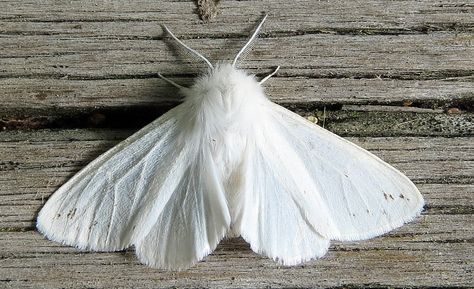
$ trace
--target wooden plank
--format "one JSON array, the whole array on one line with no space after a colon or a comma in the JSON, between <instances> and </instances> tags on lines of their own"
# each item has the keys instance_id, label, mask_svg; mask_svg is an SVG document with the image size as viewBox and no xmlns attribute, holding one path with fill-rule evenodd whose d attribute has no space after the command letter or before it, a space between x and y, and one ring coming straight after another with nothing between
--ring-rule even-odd
<instances>
[{"instance_id":1,"label":"wooden plank","mask_svg":"<svg viewBox=\"0 0 474 289\"><path fill-rule=\"evenodd\" d=\"M270 260L251 252L248 246L241 239L234 239L223 242L213 255L189 270L181 272L166 272L148 268L138 263L132 251L121 253L81 253L73 248L65 247L45 240L35 232L25 233L0 233L0 251L2 255L0 277L2 288L58 288L58 283L63 288L79 287L96 288L152 288L189 287L248 288L263 287L301 287L358 288L375 286L379 287L404 288L418 286L457 286L464 289L474 285L472 271L472 243L399 242L388 237L351 244L334 244L326 258L300 266L292 267L282 267Z\"/></svg>"},{"instance_id":2,"label":"wooden plank","mask_svg":"<svg viewBox=\"0 0 474 289\"><path fill-rule=\"evenodd\" d=\"M293 31L297 29L308 30L327 29L328 33L332 29L339 28L340 32L366 33L371 30L377 32L421 33L439 29L450 30L472 29L472 17L473 7L466 1L451 1L445 2L424 0L420 1L346 1L340 0L330 1L310 1L298 0L290 2L281 0L271 1L247 1L227 0L218 4L218 16L206 26L218 30L213 33L226 33L233 32L242 36L241 26L250 27L265 11L278 20L268 25L273 29ZM82 31L89 35L122 35L124 30L131 30L139 36L147 35L152 28L156 29L156 21L180 27L178 32L200 37L204 34L197 24L201 24L195 4L190 1L161 1L143 0L131 2L123 1L86 3L78 1L67 2L44 0L19 5L15 0L2 1L3 10L0 19L12 26L2 25L2 29L11 33L34 33L35 29L43 33L68 33ZM30 23L40 23L38 27L31 28ZM55 25L44 24L54 21Z\"/></svg>"},{"instance_id":3,"label":"wooden plank","mask_svg":"<svg viewBox=\"0 0 474 289\"><path fill-rule=\"evenodd\" d=\"M242 65L252 73L261 73L276 65L282 65L279 77L269 84L268 93L273 99L283 103L303 103L398 104L404 100L452 105L473 98L472 68L473 64L472 29L469 13L473 8L462 1L443 4L430 1L372 1L370 5L357 1L338 1L334 2L300 1L289 3L284 1L256 2L250 6L239 1L227 1L219 5L221 14L214 23L201 27L191 2L169 2L162 6L153 1L141 1L137 4L117 3L113 5L102 3L92 6L75 3L65 5L60 2L40 1L34 5L18 5L11 1L3 1L5 10L1 24L3 35L0 39L1 63L1 93L5 100L0 105L0 114L7 116L18 114L36 115L63 108L82 109L153 104L159 106L176 102L176 92L157 79L157 71L182 77L200 71L201 63L183 63L169 44L161 40L162 31L157 22L166 22L192 46L214 59L224 59L233 56L260 17L262 11L270 9L272 15L266 25L261 39ZM311 17L314 11L318 11L318 17ZM51 13L51 4L58 13ZM189 77L180 80L191 82ZM286 47L292 47L290 54Z\"/></svg>"},{"instance_id":4,"label":"wooden plank","mask_svg":"<svg viewBox=\"0 0 474 289\"><path fill-rule=\"evenodd\" d=\"M287 103L283 105L305 117L315 119L324 127L340 135L347 136L442 136L446 137L471 136L474 132L474 117L472 113L466 113L462 109L469 109L473 104L469 101L459 101L453 99L453 103L457 103L454 109L458 113L449 113L453 109L448 109L446 114L442 109L427 109L407 107L387 106L359 106L334 104L330 103L326 105L314 103ZM92 107L85 109L71 107L67 109L30 108L19 111L12 115L6 114L0 120L0 129L6 130L23 129L92 127L129 128L139 129L158 117L176 104L156 106L151 104L147 106L142 105L117 107ZM441 107L449 108L451 106L442 105ZM437 105L436 102L426 105ZM459 105L464 108L458 110Z\"/></svg>"},{"instance_id":5,"label":"wooden plank","mask_svg":"<svg viewBox=\"0 0 474 289\"><path fill-rule=\"evenodd\" d=\"M334 243L328 256L321 260L295 267L280 267L272 261L251 252L246 244L240 239L225 241L212 256L191 269L180 273L154 270L139 264L131 250L121 253L85 253L47 241L41 236L31 230L36 212L47 197L61 184L90 160L128 135L131 131L84 130L46 131L3 132L0 147L1 155L8 156L2 164L2 175L0 217L0 281L5 288L50 288L78 286L101 288L117 286L138 288L179 286L183 287L202 286L227 288L265 286L281 287L296 286L320 286L327 287L350 286L390 286L394 287L421 286L472 286L472 257L474 228L472 220L474 188L472 177L474 151L472 137L448 138L386 138L360 137L351 139L392 163L417 181L427 201L427 209L419 219L383 237L368 241L352 243ZM448 184L438 183L445 178L452 178ZM433 176L441 174L440 178L433 180Z\"/></svg>"},{"instance_id":6,"label":"wooden plank","mask_svg":"<svg viewBox=\"0 0 474 289\"><path fill-rule=\"evenodd\" d=\"M1 174L0 205L0 230L22 230L31 228L37 211L52 192L86 164L130 134L130 131L84 130L55 131L41 130L30 132L5 132L0 135L0 155L4 156L0 164ZM437 214L455 212L474 213L473 204L474 146L473 137L448 138L428 138L418 137L388 138L360 137L350 139L373 152L407 174L411 179L420 184L427 184L426 194L437 199L436 203L429 202L428 213ZM448 200L454 195L459 204ZM451 188L446 184L458 184ZM441 191L446 189L449 193Z\"/></svg>"},{"instance_id":7,"label":"wooden plank","mask_svg":"<svg viewBox=\"0 0 474 289\"><path fill-rule=\"evenodd\" d=\"M474 61L472 57L474 49L470 44L474 39L471 33L453 33L438 32L429 34L388 36L384 35L355 36L351 35L301 35L270 37L260 40L242 63L241 67L252 71L282 65L281 75L301 75L315 77L373 77L377 75L394 78L442 78L472 75L472 68ZM195 73L203 70L203 63L190 58L176 56L176 47L169 41L90 38L69 36L64 38L53 35L34 35L16 36L0 38L2 68L0 77L5 78L15 77L93 79L127 78L133 76L156 75L157 71L167 74L184 74ZM232 59L243 44L243 40L235 41L231 47L226 39L213 39L189 39L185 43L201 52L213 62ZM186 65L181 60L194 61ZM292 47L290 54L287 47Z\"/></svg>"},{"instance_id":8,"label":"wooden plank","mask_svg":"<svg viewBox=\"0 0 474 289\"><path fill-rule=\"evenodd\" d=\"M45 115L53 113L58 114L58 110L69 111L73 110L82 111L100 110L140 107L159 107L175 105L180 101L181 97L176 89L171 87L156 76L144 79L131 78L123 79L88 80L53 79L17 78L8 78L0 79L1 94L4 101L0 104L0 116L8 117L20 113L24 115ZM400 80L379 78L369 79L293 77L276 76L265 84L267 95L274 101L285 105L307 103L321 106L334 104L381 105L400 105L405 101L410 101L413 106L422 105L426 107L460 107L473 98L474 84L474 77L460 77L455 79L433 80ZM179 77L174 80L184 84L190 84L192 79Z\"/></svg>"},{"instance_id":9,"label":"wooden plank","mask_svg":"<svg viewBox=\"0 0 474 289\"><path fill-rule=\"evenodd\" d=\"M381 0L359 1L269 1L219 1L216 16L207 25L198 19L196 1L32 1L3 0L0 5L0 130L0 155L0 288L164 288L177 287L254 288L258 287L395 288L474 288L474 205L474 69L473 22L474 6L466 1L387 1ZM166 24L188 44L213 60L224 60L234 56L265 11L271 14L258 40L240 67L261 77L277 65L282 65L281 72L265 84L269 98L305 116L316 117L321 125L356 142L399 168L415 181L427 200L425 211L416 221L386 235L369 241L346 243L334 242L326 258L296 267L282 267L270 260L253 253L241 238L225 241L207 260L184 272L165 272L148 268L138 263L132 250L118 253L86 253L48 241L34 231L34 218L44 202L59 186L90 161L180 101L177 91L157 78L158 71L187 86L202 69L202 64L183 55L162 34L161 24ZM102 129L83 129L87 127L106 127Z\"/></svg>"}]
</instances>

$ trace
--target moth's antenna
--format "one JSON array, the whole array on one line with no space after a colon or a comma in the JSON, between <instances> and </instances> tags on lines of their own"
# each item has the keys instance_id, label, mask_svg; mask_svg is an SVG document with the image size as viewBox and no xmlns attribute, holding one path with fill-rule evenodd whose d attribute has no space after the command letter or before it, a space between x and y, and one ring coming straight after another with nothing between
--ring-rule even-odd
<instances>
[{"instance_id":1,"label":"moth's antenna","mask_svg":"<svg viewBox=\"0 0 474 289\"><path fill-rule=\"evenodd\" d=\"M252 35L245 45L242 48L235 57L233 61L232 65L234 68L238 59L241 55L247 48L250 44L256 37L258 34L268 15L267 13L257 27Z\"/></svg>"},{"instance_id":2,"label":"moth's antenna","mask_svg":"<svg viewBox=\"0 0 474 289\"><path fill-rule=\"evenodd\" d=\"M169 79L165 77L160 73L158 73L158 76L162 79L175 87L179 89L184 89L186 88Z\"/></svg>"},{"instance_id":3,"label":"moth's antenna","mask_svg":"<svg viewBox=\"0 0 474 289\"><path fill-rule=\"evenodd\" d=\"M201 54L196 51L185 44L180 40L168 29L166 25L163 25L163 27L168 34L176 41L186 49L198 57L205 61L208 66L212 69L214 68L210 61L207 59Z\"/></svg>"},{"instance_id":4,"label":"moth's antenna","mask_svg":"<svg viewBox=\"0 0 474 289\"><path fill-rule=\"evenodd\" d=\"M280 68L280 66L277 66L275 70L261 80L260 80L259 84L263 84L266 81L271 77L277 73Z\"/></svg>"}]
</instances>

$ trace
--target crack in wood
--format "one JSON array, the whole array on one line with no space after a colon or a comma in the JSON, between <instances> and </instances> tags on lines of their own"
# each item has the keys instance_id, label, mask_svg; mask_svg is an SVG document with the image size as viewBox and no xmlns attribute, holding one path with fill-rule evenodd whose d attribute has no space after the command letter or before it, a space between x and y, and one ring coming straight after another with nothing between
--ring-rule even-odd
<instances>
[{"instance_id":1,"label":"crack in wood","mask_svg":"<svg viewBox=\"0 0 474 289\"><path fill-rule=\"evenodd\" d=\"M324 117L327 129L344 136L370 135L375 136L405 136L409 135L426 136L469 136L474 134L474 115L469 113L457 114L435 113L418 113L398 111L369 111L343 110L343 104L291 104L280 103L288 108L303 116L316 114L320 118ZM54 115L33 117L9 117L7 112L0 120L0 127L4 130L75 128L140 128L154 120L175 105L167 106L163 105L153 105L130 107L114 107L77 110L73 108L60 110L56 110ZM324 116L320 113L326 107Z\"/></svg>"},{"instance_id":2,"label":"crack in wood","mask_svg":"<svg viewBox=\"0 0 474 289\"><path fill-rule=\"evenodd\" d=\"M338 72L329 72L325 73L317 72L322 67L315 67L307 66L303 69L309 72L301 72L283 71L273 77L273 79L295 77L302 77L310 79L382 79L386 81L395 80L443 80L456 81L456 78L467 80L474 77L474 70L453 70L423 71L416 70L410 71L401 71L385 73L364 72L350 72L346 73ZM56 79L81 80L89 81L94 80L109 80L142 79L159 79L159 73L149 72L147 73L125 74L114 74L92 75L65 73L31 73L11 74L5 73L0 75L0 79L17 78L44 79ZM199 73L178 73L180 74L167 73L167 77L189 79L186 81L190 82L201 74ZM250 71L258 69L257 67L246 67L245 70ZM264 73L258 73L254 76L261 77L267 74ZM68 53L60 54L57 55L71 55L75 53ZM308 70L315 70L310 72Z\"/></svg>"}]
</instances>

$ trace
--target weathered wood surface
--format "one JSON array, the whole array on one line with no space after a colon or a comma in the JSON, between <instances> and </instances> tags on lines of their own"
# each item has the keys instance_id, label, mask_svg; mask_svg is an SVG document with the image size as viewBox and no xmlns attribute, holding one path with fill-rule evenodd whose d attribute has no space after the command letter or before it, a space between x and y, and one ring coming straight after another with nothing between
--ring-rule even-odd
<instances>
[{"instance_id":1,"label":"weathered wood surface","mask_svg":"<svg viewBox=\"0 0 474 289\"><path fill-rule=\"evenodd\" d=\"M367 287L421 288L439 287L469 288L474 286L474 5L468 1L218 1L216 16L204 24L197 13L196 1L41 1L0 1L0 126L4 131L0 132L0 288L59 288L280 287L362 288ZM314 116L330 130L348 137L405 172L417 184L427 200L426 210L418 220L384 236L370 241L333 244L326 258L296 267L281 267L272 261L257 255L240 239L226 241L205 261L186 271L176 273L150 269L138 263L132 250L119 253L86 253L48 241L34 231L34 219L42 204L66 180L95 157L180 101L175 89L158 79L157 71L168 75L180 83L188 84L204 65L176 51L176 47L162 35L160 24L166 24L188 44L213 60L226 60L234 56L264 12L271 14L261 36L240 66L260 76L281 64L281 71L265 84L269 97L305 116Z\"/></svg>"},{"instance_id":2,"label":"weathered wood surface","mask_svg":"<svg viewBox=\"0 0 474 289\"><path fill-rule=\"evenodd\" d=\"M47 241L34 231L34 219L37 212L50 194L89 161L131 133L129 131L93 130L65 130L56 131L42 130L33 132L3 132L0 145L0 154L4 156L1 163L0 226L1 278L7 286L52 288L77 285L93 287L121 286L138 288L150 286L195 286L202 285L230 287L281 286L337 286L343 284L406 286L435 286L439 285L460 286L472 285L472 274L474 223L471 218L474 211L474 185L471 178L474 173L474 137L443 138L417 137L360 137L351 139L393 164L416 182L427 200L427 208L420 219L385 236L368 242L334 243L327 258L292 268L279 267L271 261L252 253L242 240L225 241L216 252L204 262L188 271L177 273L169 273L148 269L138 263L132 251L112 254L98 253L84 253Z\"/></svg>"},{"instance_id":3,"label":"weathered wood surface","mask_svg":"<svg viewBox=\"0 0 474 289\"><path fill-rule=\"evenodd\" d=\"M63 183L82 167L129 134L129 131L64 130L58 131L41 130L37 132L5 132L1 137L0 152L3 157L0 162L2 191L0 191L0 217L0 230L24 230L33 228L35 214L54 189ZM451 193L444 193L439 200L428 202L429 209L438 213L458 209L460 211L474 213L474 200L472 178L474 174L474 137L444 138L409 137L376 138L370 137L359 137L351 140L372 151L407 174L413 181L427 188L425 194L437 192L443 187ZM447 184L459 185L467 190L464 195L454 195L459 188L449 188Z\"/></svg>"}]
</instances>

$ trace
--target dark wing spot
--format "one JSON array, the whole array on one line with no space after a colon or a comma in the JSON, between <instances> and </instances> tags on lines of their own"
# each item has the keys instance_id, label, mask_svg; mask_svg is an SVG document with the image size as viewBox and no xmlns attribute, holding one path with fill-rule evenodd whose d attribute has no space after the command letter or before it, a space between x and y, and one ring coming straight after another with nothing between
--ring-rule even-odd
<instances>
[{"instance_id":1,"label":"dark wing spot","mask_svg":"<svg viewBox=\"0 0 474 289\"><path fill-rule=\"evenodd\" d=\"M384 197L387 201L388 200L388 196L384 191L383 193Z\"/></svg>"},{"instance_id":2,"label":"dark wing spot","mask_svg":"<svg viewBox=\"0 0 474 289\"><path fill-rule=\"evenodd\" d=\"M77 210L75 207L74 209L72 209L68 212L67 217L67 218L72 219L74 217Z\"/></svg>"},{"instance_id":3,"label":"dark wing spot","mask_svg":"<svg viewBox=\"0 0 474 289\"><path fill-rule=\"evenodd\" d=\"M406 197L402 194L400 194L399 197L400 198L404 199Z\"/></svg>"}]
</instances>

